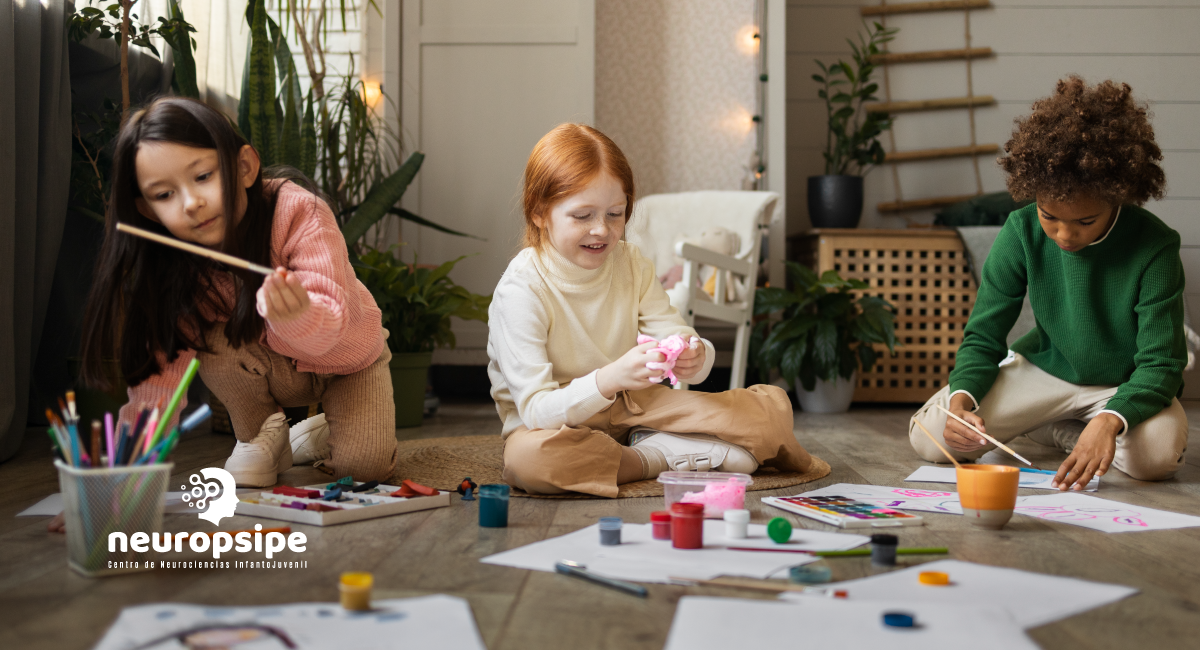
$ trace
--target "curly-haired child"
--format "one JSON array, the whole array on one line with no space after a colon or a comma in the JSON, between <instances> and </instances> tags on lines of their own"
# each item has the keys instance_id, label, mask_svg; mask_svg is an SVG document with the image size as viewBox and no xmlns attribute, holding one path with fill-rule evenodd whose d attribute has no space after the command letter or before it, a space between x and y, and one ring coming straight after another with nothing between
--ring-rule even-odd
<instances>
[{"instance_id":1,"label":"curly-haired child","mask_svg":"<svg viewBox=\"0 0 1200 650\"><path fill-rule=\"evenodd\" d=\"M543 137L532 151L524 176L525 248L513 259L498 284L489 311L488 371L505 441L503 478L512 485L536 493L580 492L615 498L619 484L657 477L662 470L754 472L761 463L792 471L808 471L812 459L795 439L790 401L782 389L765 385L713 394L673 390L661 385L663 356L655 342L638 343L639 332L659 340L678 335L690 342L696 334L671 305L648 260L622 238L635 201L633 175L625 156L608 137L586 125L562 124ZM708 374L715 356L710 342L695 339L676 359L674 373L685 382L700 383Z\"/></svg>"},{"instance_id":2,"label":"curly-haired child","mask_svg":"<svg viewBox=\"0 0 1200 650\"><path fill-rule=\"evenodd\" d=\"M916 419L945 442L960 460L976 459L994 448L977 434L933 407L938 403L1003 443L1021 435L1069 453L1053 480L1060 490L1081 489L1112 466L1139 480L1169 479L1182 464L1187 440L1187 419L1177 398L1186 361L1182 297L1184 283L1179 234L1141 206L1151 198L1162 199L1165 183L1161 153L1144 107L1133 100L1130 86L1107 81L1091 87L1073 75L1058 82L1055 94L1034 103L1032 114L1018 122L1001 161L1012 197L1036 201L1010 214L983 266L977 300L966 326L949 383L916 414ZM1005 342L1028 292L1037 326L1007 348ZM910 441L919 455L930 461L943 460L939 451L914 424L910 424Z\"/></svg>"}]
</instances>

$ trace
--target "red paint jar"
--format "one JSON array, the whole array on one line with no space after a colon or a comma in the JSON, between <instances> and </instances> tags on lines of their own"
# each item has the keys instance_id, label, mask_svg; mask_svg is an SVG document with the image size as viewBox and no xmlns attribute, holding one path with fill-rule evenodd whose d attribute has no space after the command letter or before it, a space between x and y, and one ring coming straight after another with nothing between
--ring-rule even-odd
<instances>
[{"instance_id":1,"label":"red paint jar","mask_svg":"<svg viewBox=\"0 0 1200 650\"><path fill-rule=\"evenodd\" d=\"M658 540L672 540L671 527L672 518L670 513L666 511L656 511L651 513L650 520L652 527L652 538Z\"/></svg>"},{"instance_id":2,"label":"red paint jar","mask_svg":"<svg viewBox=\"0 0 1200 650\"><path fill-rule=\"evenodd\" d=\"M704 505L697 503L686 503L678 502L670 505L672 544L674 548L685 549L695 549L702 548L703 544Z\"/></svg>"}]
</instances>

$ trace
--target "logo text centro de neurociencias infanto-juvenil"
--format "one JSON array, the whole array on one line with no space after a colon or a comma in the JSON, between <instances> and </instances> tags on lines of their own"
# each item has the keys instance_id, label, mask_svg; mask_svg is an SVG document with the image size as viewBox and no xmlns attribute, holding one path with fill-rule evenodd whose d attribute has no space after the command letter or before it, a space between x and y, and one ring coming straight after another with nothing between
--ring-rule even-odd
<instances>
[{"instance_id":1,"label":"logo text centro de neurociencias infanto-juvenil","mask_svg":"<svg viewBox=\"0 0 1200 650\"><path fill-rule=\"evenodd\" d=\"M152 550L159 553L183 553L185 541L191 551L203 553L211 549L214 562L161 560L159 564L165 568L307 568L307 561L271 561L275 554L287 549L297 553L305 552L307 540L305 533L293 532L288 535L275 531L263 533L261 524L255 524L254 531L179 533L114 531L108 535L108 549L110 553L146 553ZM190 476L191 488L180 486L184 491L182 499L191 508L197 508L199 518L218 526L221 519L234 515L238 501L235 478L225 469L210 467ZM267 561L249 560L220 561L223 553L264 553ZM109 568L136 568L137 562L113 562ZM154 568L155 561L149 561L150 568Z\"/></svg>"}]
</instances>

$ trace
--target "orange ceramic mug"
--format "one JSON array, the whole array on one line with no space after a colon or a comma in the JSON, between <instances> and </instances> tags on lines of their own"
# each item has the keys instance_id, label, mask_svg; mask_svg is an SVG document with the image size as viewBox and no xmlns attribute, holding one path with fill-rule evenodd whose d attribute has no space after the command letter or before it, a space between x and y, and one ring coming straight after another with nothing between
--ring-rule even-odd
<instances>
[{"instance_id":1,"label":"orange ceramic mug","mask_svg":"<svg viewBox=\"0 0 1200 650\"><path fill-rule=\"evenodd\" d=\"M1019 468L997 465L963 465L956 470L958 489L963 513L973 525L988 529L1001 529L1011 518L1016 501L1019 479Z\"/></svg>"}]
</instances>

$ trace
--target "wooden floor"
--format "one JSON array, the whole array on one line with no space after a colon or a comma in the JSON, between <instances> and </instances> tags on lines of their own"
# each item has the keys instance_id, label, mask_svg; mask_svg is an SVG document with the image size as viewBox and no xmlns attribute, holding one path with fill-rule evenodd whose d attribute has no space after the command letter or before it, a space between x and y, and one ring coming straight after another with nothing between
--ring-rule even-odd
<instances>
[{"instance_id":1,"label":"wooden floor","mask_svg":"<svg viewBox=\"0 0 1200 650\"><path fill-rule=\"evenodd\" d=\"M650 511L661 508L660 498L617 500L512 500L508 529L479 529L475 504L453 500L451 507L323 529L296 525L308 535L307 569L269 572L218 570L164 570L100 579L82 578L65 568L65 536L45 533L45 518L13 517L17 512L59 489L43 437L31 436L16 458L0 466L0 482L8 494L0 510L0 648L91 648L125 605L162 601L238 605L337 600L337 576L348 569L373 572L376 598L446 593L467 598L489 649L658 649L664 645L678 598L691 594L757 597L750 591L651 584L645 601L564 576L481 564L480 557L585 527L604 515L622 516L627 522L647 522ZM902 545L949 546L955 559L1134 586L1142 592L1132 598L1030 631L1030 636L1046 649L1151 648L1200 648L1200 528L1140 533L1109 534L1017 515L1002 532L977 531L959 516L926 515L927 526L902 531ZM908 446L905 423L912 410L905 408L856 408L846 415L796 415L797 437L804 446L830 463L833 474L817 483L775 492L753 492L747 500L755 523L786 513L760 505L761 496L796 492L841 482L898 485L920 463ZM1114 470L1102 480L1104 498L1200 516L1200 453L1196 452L1176 479L1156 484L1134 481ZM496 434L500 425L492 405L447 405L421 428L400 430L399 438ZM199 431L185 439L177 453L173 486L201 467L220 466L233 445L233 438ZM1012 446L1043 468L1056 467L1062 455L1022 438ZM871 574L868 560L833 559L836 580ZM311 469L295 468L283 475L283 483L298 485L323 479ZM192 515L166 515L165 528L171 531L196 529ZM255 519L237 517L222 521L221 529L252 528ZM789 516L797 526L833 530L810 520ZM1200 405L1188 408L1190 420L1200 424ZM1007 462L993 453L985 461Z\"/></svg>"}]
</instances>

